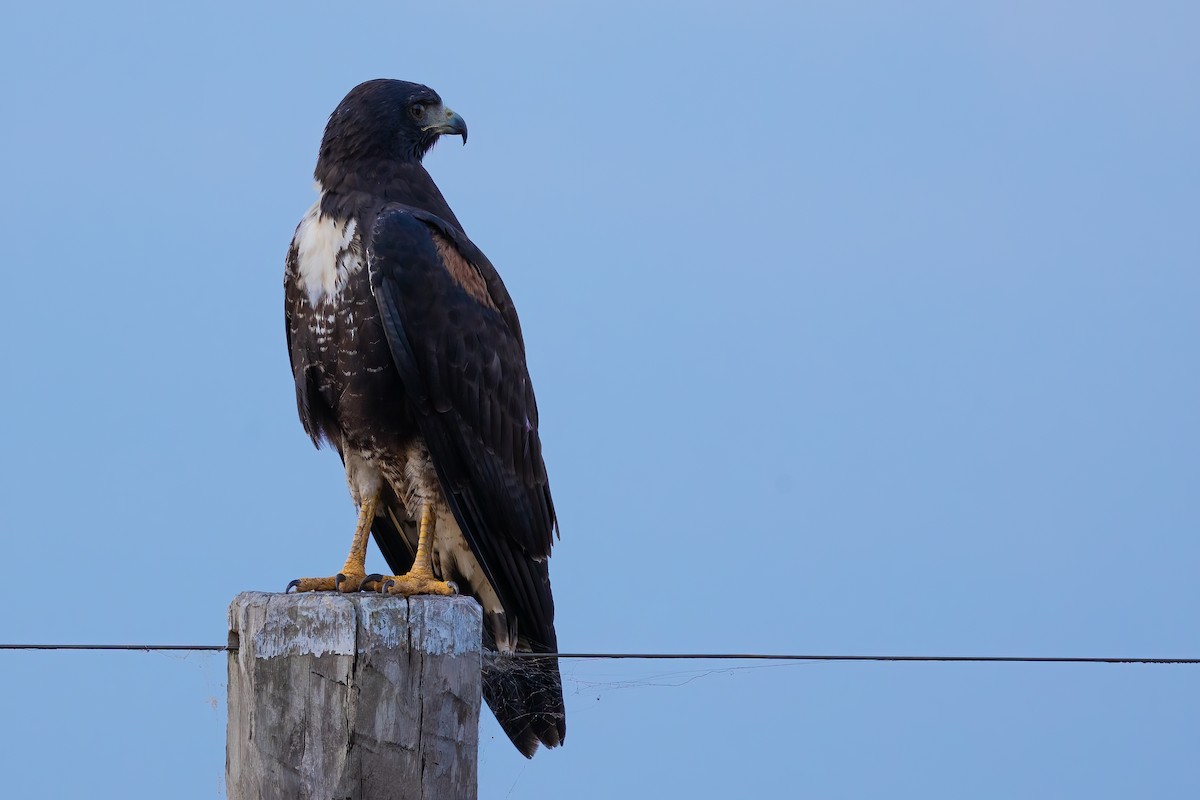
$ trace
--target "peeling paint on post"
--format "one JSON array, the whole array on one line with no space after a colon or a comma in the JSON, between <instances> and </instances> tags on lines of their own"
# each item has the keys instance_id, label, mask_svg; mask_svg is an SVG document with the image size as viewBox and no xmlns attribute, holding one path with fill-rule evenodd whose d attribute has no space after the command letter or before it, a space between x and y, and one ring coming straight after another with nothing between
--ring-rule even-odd
<instances>
[{"instance_id":1,"label":"peeling paint on post","mask_svg":"<svg viewBox=\"0 0 1200 800\"><path fill-rule=\"evenodd\" d=\"M250 592L237 596L229 608L230 642L239 648L228 657L227 793L230 800L375 800L477 797L477 754L480 701L481 611L470 597L417 597L405 599L368 594L305 593L288 595Z\"/></svg>"}]
</instances>

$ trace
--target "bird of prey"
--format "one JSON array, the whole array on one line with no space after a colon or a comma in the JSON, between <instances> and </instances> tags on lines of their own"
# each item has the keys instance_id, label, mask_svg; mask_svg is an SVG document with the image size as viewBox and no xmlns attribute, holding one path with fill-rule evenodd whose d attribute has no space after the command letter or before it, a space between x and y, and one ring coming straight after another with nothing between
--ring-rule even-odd
<instances>
[{"instance_id":1,"label":"bird of prey","mask_svg":"<svg viewBox=\"0 0 1200 800\"><path fill-rule=\"evenodd\" d=\"M349 554L336 576L297 579L288 586L302 592L370 590L402 595L469 593L484 610L484 647L504 652L555 653L557 646L547 560L558 528L538 432L538 412L527 367L523 337L513 302L494 266L467 236L421 161L441 135L467 135L467 125L431 88L413 83L382 79L365 82L351 90L332 113L324 132L315 171L319 199L301 219L287 255L285 281L286 330L300 418L314 444L328 443L340 454L359 517ZM510 739L529 758L540 744L553 748L565 738L565 716L558 665L554 658L484 659L483 694ZM371 532L394 575L365 575L365 550Z\"/></svg>"}]
</instances>

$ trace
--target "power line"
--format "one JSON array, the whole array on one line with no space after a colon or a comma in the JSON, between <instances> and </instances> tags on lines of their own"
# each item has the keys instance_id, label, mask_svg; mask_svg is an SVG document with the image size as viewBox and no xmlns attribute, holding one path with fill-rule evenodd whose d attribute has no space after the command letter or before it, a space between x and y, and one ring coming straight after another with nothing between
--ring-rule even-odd
<instances>
[{"instance_id":1,"label":"power line","mask_svg":"<svg viewBox=\"0 0 1200 800\"><path fill-rule=\"evenodd\" d=\"M224 645L118 644L0 644L0 651L7 650L51 651L56 650L87 651L235 651L238 648Z\"/></svg>"},{"instance_id":2,"label":"power line","mask_svg":"<svg viewBox=\"0 0 1200 800\"><path fill-rule=\"evenodd\" d=\"M767 654L761 653L541 653L518 652L509 654L488 653L488 657L522 659L531 658L639 660L739 660L837 662L940 662L963 663L1058 663L1165 664L1200 665L1200 658L1108 657L1032 656L895 655ZM220 645L99 644L0 644L0 651L24 650L29 651L140 651L144 652L169 651L237 652L237 646Z\"/></svg>"},{"instance_id":3,"label":"power line","mask_svg":"<svg viewBox=\"0 0 1200 800\"><path fill-rule=\"evenodd\" d=\"M730 660L809 661L840 662L957 662L980 663L1099 663L1122 664L1183 664L1200 665L1200 658L1092 657L978 656L894 655L830 655L808 654L686 653L572 653L545 654L522 652L509 654L494 654L499 658L525 658L556 657L562 659Z\"/></svg>"}]
</instances>

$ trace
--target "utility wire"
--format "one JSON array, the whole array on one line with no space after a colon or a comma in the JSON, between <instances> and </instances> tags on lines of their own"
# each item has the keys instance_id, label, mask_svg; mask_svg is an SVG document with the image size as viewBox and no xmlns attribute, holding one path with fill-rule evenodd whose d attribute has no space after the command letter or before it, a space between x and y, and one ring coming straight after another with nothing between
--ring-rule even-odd
<instances>
[{"instance_id":1,"label":"utility wire","mask_svg":"<svg viewBox=\"0 0 1200 800\"><path fill-rule=\"evenodd\" d=\"M984 663L1102 663L1125 664L1183 664L1200 665L1200 658L1084 657L987 656L886 655L764 654L712 653L669 654L663 653L571 653L543 654L520 652L509 654L494 654L500 658L534 658L550 656L562 659L583 659L734 660L857 662L961 662Z\"/></svg>"},{"instance_id":2,"label":"utility wire","mask_svg":"<svg viewBox=\"0 0 1200 800\"><path fill-rule=\"evenodd\" d=\"M486 656L501 659L551 658L566 659L691 660L822 661L827 662L947 662L970 663L1097 663L1120 664L1169 664L1200 665L1200 658L1104 657L1024 656L899 655L832 655L810 654L720 653L538 653L521 652L508 654L488 652ZM0 644L0 651L26 650L31 651L69 650L74 651L176 651L237 652L237 646L221 645L93 644Z\"/></svg>"},{"instance_id":3,"label":"utility wire","mask_svg":"<svg viewBox=\"0 0 1200 800\"><path fill-rule=\"evenodd\" d=\"M9 650L25 650L40 651L61 650L84 651L234 651L238 648L225 645L195 645L121 644L0 644L0 651Z\"/></svg>"}]
</instances>

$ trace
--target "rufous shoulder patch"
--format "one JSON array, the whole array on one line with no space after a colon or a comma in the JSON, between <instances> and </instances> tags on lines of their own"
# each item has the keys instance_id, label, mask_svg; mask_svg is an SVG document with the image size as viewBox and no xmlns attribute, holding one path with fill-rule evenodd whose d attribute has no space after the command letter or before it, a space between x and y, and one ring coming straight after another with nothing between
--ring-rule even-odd
<instances>
[{"instance_id":1,"label":"rufous shoulder patch","mask_svg":"<svg viewBox=\"0 0 1200 800\"><path fill-rule=\"evenodd\" d=\"M487 289L486 284L478 269L464 258L450 240L435 231L432 235L439 255L451 276L468 294L482 304L495 309L496 307Z\"/></svg>"}]
</instances>

